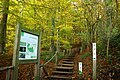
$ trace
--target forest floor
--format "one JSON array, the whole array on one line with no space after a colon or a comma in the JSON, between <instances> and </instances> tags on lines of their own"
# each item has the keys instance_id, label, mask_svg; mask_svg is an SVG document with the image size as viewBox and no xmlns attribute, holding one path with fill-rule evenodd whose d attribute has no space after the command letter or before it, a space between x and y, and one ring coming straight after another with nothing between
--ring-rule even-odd
<instances>
[{"instance_id":1,"label":"forest floor","mask_svg":"<svg viewBox=\"0 0 120 80\"><path fill-rule=\"evenodd\" d=\"M90 52L90 51L86 49L87 50L85 50L81 53L77 53L74 58L73 62L75 63L74 67L74 71L73 78L74 76L76 80L78 80L79 76L78 69L79 65L78 67L79 62L82 62L83 66L83 73L82 77L86 80L88 79L86 78L92 78L91 74L92 76L92 63L91 56L86 56L85 59L81 59L81 55L82 56ZM51 75L52 70L54 69L55 65L55 64L51 62L49 63L45 66L45 68L49 75L50 73ZM59 62L62 61L61 59Z\"/></svg>"},{"instance_id":2,"label":"forest floor","mask_svg":"<svg viewBox=\"0 0 120 80\"><path fill-rule=\"evenodd\" d=\"M118 62L114 62L114 60L112 64L110 64L106 63L105 57L102 57L98 55L97 58L96 62L98 63L96 63L97 69L96 73L97 79L98 80L112 80L110 79L116 80L120 80L120 63ZM74 69L74 73L73 78L74 76L76 80L78 80L79 76L78 70L79 66L78 67L79 62L82 62L82 72L83 70L82 74L82 78L85 80L92 80L93 70L93 63L92 54L89 49L85 49L82 53L78 53L75 55L74 62L75 62ZM46 70L47 70L50 75L53 69L54 69L55 65L55 64L51 62L46 65Z\"/></svg>"},{"instance_id":3,"label":"forest floor","mask_svg":"<svg viewBox=\"0 0 120 80\"><path fill-rule=\"evenodd\" d=\"M97 56L97 74L96 72L98 80L108 80L110 79L110 76L112 76L111 78L113 78L113 80L120 80L120 62L115 61L111 64L107 64L105 60L105 57ZM78 80L79 75L78 70L78 63L81 62L82 62L83 66L83 70L81 71L83 71L82 76L84 79L85 80L91 79L92 80L92 72L93 74L92 69L93 65L92 56L92 55L88 49L85 49L82 53L78 53L75 55L74 62L75 62L74 71L75 74L73 75L76 79L77 80ZM25 64L23 65L19 65L19 69L18 67L19 71L17 72L19 72L18 77L19 75L19 80L28 80L29 77L30 80L34 80L34 64ZM12 55L0 55L0 67L11 66L12 64ZM52 62L49 62L45 67L45 69L49 76L49 73L50 75L52 71L55 66L56 65ZM4 71L4 75L1 71L0 74L0 80L5 80L5 73ZM46 76L45 75L44 70L43 72L42 77ZM41 63L45 64L43 63L45 63L44 60L41 60ZM114 78L117 77L116 79Z\"/></svg>"}]
</instances>

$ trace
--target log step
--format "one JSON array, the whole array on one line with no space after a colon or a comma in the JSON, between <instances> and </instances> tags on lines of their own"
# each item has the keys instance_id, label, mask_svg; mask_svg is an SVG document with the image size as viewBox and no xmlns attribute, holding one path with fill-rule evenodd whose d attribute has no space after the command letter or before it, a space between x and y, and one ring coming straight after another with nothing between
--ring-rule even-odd
<instances>
[{"instance_id":1,"label":"log step","mask_svg":"<svg viewBox=\"0 0 120 80\"><path fill-rule=\"evenodd\" d=\"M66 59L68 58L64 59L62 60L64 61L72 61L72 59Z\"/></svg>"},{"instance_id":2,"label":"log step","mask_svg":"<svg viewBox=\"0 0 120 80\"><path fill-rule=\"evenodd\" d=\"M60 66L56 66L55 69L59 69L68 70L73 70L73 67L66 67Z\"/></svg>"},{"instance_id":3,"label":"log step","mask_svg":"<svg viewBox=\"0 0 120 80\"><path fill-rule=\"evenodd\" d=\"M55 68L54 66L54 71L52 71L52 74L48 76L44 77L47 78L49 80L73 80L76 78L74 77L73 76L74 71L73 73L74 69L74 62L73 61L74 57L73 56L69 56L71 57L65 58L61 61L63 62L61 62L57 65L56 66Z\"/></svg>"},{"instance_id":4,"label":"log step","mask_svg":"<svg viewBox=\"0 0 120 80\"><path fill-rule=\"evenodd\" d=\"M58 66L61 66L72 67L75 65L73 64L64 64L60 63L62 64L58 64Z\"/></svg>"},{"instance_id":5,"label":"log step","mask_svg":"<svg viewBox=\"0 0 120 80\"><path fill-rule=\"evenodd\" d=\"M51 75L47 77L50 79L58 79L62 80L60 79L65 80L63 79L67 80L70 80L74 78L75 77L67 76L63 76L55 75Z\"/></svg>"},{"instance_id":6,"label":"log step","mask_svg":"<svg viewBox=\"0 0 120 80\"><path fill-rule=\"evenodd\" d=\"M74 64L74 62L64 61L61 63L70 64Z\"/></svg>"},{"instance_id":7,"label":"log step","mask_svg":"<svg viewBox=\"0 0 120 80\"><path fill-rule=\"evenodd\" d=\"M63 58L66 59L74 59L74 57L65 57L67 58Z\"/></svg>"},{"instance_id":8,"label":"log step","mask_svg":"<svg viewBox=\"0 0 120 80\"><path fill-rule=\"evenodd\" d=\"M73 74L73 72L69 72L57 71L53 71L53 74L67 74L68 75Z\"/></svg>"},{"instance_id":9,"label":"log step","mask_svg":"<svg viewBox=\"0 0 120 80\"><path fill-rule=\"evenodd\" d=\"M73 59L75 57L64 57L67 59Z\"/></svg>"}]
</instances>

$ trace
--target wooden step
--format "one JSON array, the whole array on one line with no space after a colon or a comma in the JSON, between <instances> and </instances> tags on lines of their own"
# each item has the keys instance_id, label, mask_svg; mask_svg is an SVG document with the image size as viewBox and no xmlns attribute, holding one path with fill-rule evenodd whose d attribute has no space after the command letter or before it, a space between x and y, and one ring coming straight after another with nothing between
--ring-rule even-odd
<instances>
[{"instance_id":1,"label":"wooden step","mask_svg":"<svg viewBox=\"0 0 120 80\"><path fill-rule=\"evenodd\" d=\"M67 74L68 75L73 74L73 72L69 72L61 71L52 71L53 74Z\"/></svg>"},{"instance_id":2,"label":"wooden step","mask_svg":"<svg viewBox=\"0 0 120 80\"><path fill-rule=\"evenodd\" d=\"M58 66L61 66L72 67L75 65L73 64L68 64L60 63L62 64L58 64Z\"/></svg>"},{"instance_id":3,"label":"wooden step","mask_svg":"<svg viewBox=\"0 0 120 80\"><path fill-rule=\"evenodd\" d=\"M73 70L73 67L66 67L60 66L56 66L55 69L60 69L69 70Z\"/></svg>"},{"instance_id":4,"label":"wooden step","mask_svg":"<svg viewBox=\"0 0 120 80\"><path fill-rule=\"evenodd\" d=\"M68 59L67 58L63 59L63 61L72 61L72 59Z\"/></svg>"},{"instance_id":5,"label":"wooden step","mask_svg":"<svg viewBox=\"0 0 120 80\"><path fill-rule=\"evenodd\" d=\"M66 59L73 59L75 57L65 57L67 58L63 58Z\"/></svg>"},{"instance_id":6,"label":"wooden step","mask_svg":"<svg viewBox=\"0 0 120 80\"><path fill-rule=\"evenodd\" d=\"M75 62L64 61L61 63L69 64L73 64Z\"/></svg>"},{"instance_id":7,"label":"wooden step","mask_svg":"<svg viewBox=\"0 0 120 80\"><path fill-rule=\"evenodd\" d=\"M72 77L74 68L74 62L73 61L74 57L72 56L65 58L57 65L56 66L54 69L56 71L52 71L52 74L49 76L45 76L46 79L51 80L74 80L75 78L76 77Z\"/></svg>"},{"instance_id":8,"label":"wooden step","mask_svg":"<svg viewBox=\"0 0 120 80\"><path fill-rule=\"evenodd\" d=\"M56 79L65 80L63 79L67 80L70 80L75 78L71 76L65 76L53 75L49 75L51 76L47 76L47 78L52 79Z\"/></svg>"}]
</instances>

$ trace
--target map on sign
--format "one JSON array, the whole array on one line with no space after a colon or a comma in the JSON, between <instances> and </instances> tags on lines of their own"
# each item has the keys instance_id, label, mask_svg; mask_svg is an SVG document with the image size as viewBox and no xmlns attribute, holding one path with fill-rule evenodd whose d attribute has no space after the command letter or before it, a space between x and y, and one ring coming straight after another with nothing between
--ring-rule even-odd
<instances>
[{"instance_id":1,"label":"map on sign","mask_svg":"<svg viewBox=\"0 0 120 80\"><path fill-rule=\"evenodd\" d=\"M38 36L25 32L21 31L20 41L20 45L19 56L19 60L24 60L33 59L37 59L37 53L38 49L37 51L38 45Z\"/></svg>"}]
</instances>

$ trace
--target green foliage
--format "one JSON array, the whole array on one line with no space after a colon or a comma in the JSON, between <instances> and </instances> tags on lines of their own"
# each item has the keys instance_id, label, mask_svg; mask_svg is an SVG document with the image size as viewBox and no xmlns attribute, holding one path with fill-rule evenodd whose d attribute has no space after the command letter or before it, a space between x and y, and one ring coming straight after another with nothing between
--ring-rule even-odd
<instances>
[{"instance_id":1,"label":"green foliage","mask_svg":"<svg viewBox=\"0 0 120 80\"><path fill-rule=\"evenodd\" d=\"M66 49L72 48L71 47L71 46L69 42L67 41L64 41L64 40L60 42L64 45L60 46L61 47L62 47Z\"/></svg>"},{"instance_id":2,"label":"green foliage","mask_svg":"<svg viewBox=\"0 0 120 80\"><path fill-rule=\"evenodd\" d=\"M32 30L39 30L43 31L42 34L42 41L41 39L42 45L40 46L48 51L51 45L51 39L53 39L55 43L54 45L56 46L58 40L59 43L57 44L62 44L62 45L58 47L62 47L66 49L71 48L71 45L69 44L79 43L81 40L83 45L86 45L92 41L92 37L90 36L95 36L96 38L97 45L99 53L103 54L104 56L106 48L107 33L109 30L109 25L105 25L110 22L108 22L107 10L109 9L105 9L110 7L108 6L111 5L112 5L112 25L115 25L112 31L111 37L113 37L118 33L117 28L116 29L114 28L120 26L118 24L116 27L117 10L116 11L115 1L107 0L109 1L106 0L106 3L109 4L109 5L105 5L105 2L91 0L46 0L42 0L40 1L38 0L34 2L33 0L25 1L18 1L12 0L11 2L10 0L9 14L7 28L7 40L6 44L8 48L12 46L13 46L14 41L15 31L17 21L21 21L24 27L25 27ZM55 19L54 29L52 29L52 20L54 17L54 21ZM1 14L2 6L2 4L0 1L0 13ZM54 36L51 36L51 34L52 30L53 30L54 34ZM58 29L60 30L57 33L57 28ZM91 32L96 32L96 36L95 33L91 34L93 33ZM1 15L0 15L0 20L1 19ZM57 34L58 33L58 36L57 38Z\"/></svg>"},{"instance_id":3,"label":"green foliage","mask_svg":"<svg viewBox=\"0 0 120 80\"><path fill-rule=\"evenodd\" d=\"M85 53L79 57L82 59L86 59L85 58L91 55L91 53L89 52Z\"/></svg>"},{"instance_id":4,"label":"green foliage","mask_svg":"<svg viewBox=\"0 0 120 80\"><path fill-rule=\"evenodd\" d=\"M74 27L69 26L71 27L62 27L61 32L62 33L66 33L68 35L72 32L73 28Z\"/></svg>"},{"instance_id":5,"label":"green foliage","mask_svg":"<svg viewBox=\"0 0 120 80\"><path fill-rule=\"evenodd\" d=\"M46 62L51 59L54 54L53 52L47 51L42 51L40 55L40 59L43 60L47 61ZM59 53L58 54L58 60L62 59L63 57L63 53L61 52ZM53 58L52 62L56 61L55 60L55 58Z\"/></svg>"},{"instance_id":6,"label":"green foliage","mask_svg":"<svg viewBox=\"0 0 120 80\"><path fill-rule=\"evenodd\" d=\"M116 3L115 1L120 1L118 0L9 0L9 5L10 3L8 15L7 32L7 38L6 42L7 50L11 52L12 55L14 42L16 24L18 21L22 23L24 27L34 31L35 30L42 31L42 35L41 42L42 42L41 46L45 51L41 51L41 60L43 60L48 61L54 54L55 53L49 51L49 50L51 46L51 39L52 41L53 39L55 48L57 47L56 45L58 44L58 47L63 49L67 49L72 48L71 44L76 44L81 42L82 43L82 47L84 50L84 46L90 45L92 42L94 37L97 44L97 49L98 55L102 56L102 58L105 56L107 43L108 38L110 38L109 55L109 57L116 56L114 57L120 58L120 36L119 29L118 29L120 25L120 14L119 16L120 10L120 6L119 2ZM88 52L79 57L82 59L86 59L89 56L91 56L91 52ZM5 62L5 64L7 64L6 62L10 60L10 59L5 58L4 55L2 57L0 56L2 62L0 62L1 63ZM1 0L0 2L0 21L2 17L2 8L3 4ZM63 57L63 53L58 53L58 59L60 59ZM110 34L108 37L107 35L110 30ZM110 23L112 24L112 28L110 28ZM53 23L52 18L54 21L54 25L52 25ZM4 57L5 61L2 61ZM55 57L54 59L51 61L55 61ZM110 16L111 18L111 23L110 20ZM54 33L54 35L51 34ZM9 57L12 58L12 57L13 56ZM2 65L0 65L0 66L4 66Z\"/></svg>"},{"instance_id":7,"label":"green foliage","mask_svg":"<svg viewBox=\"0 0 120 80\"><path fill-rule=\"evenodd\" d=\"M41 52L40 56L41 60L43 60L48 61L54 54L52 52L48 51L44 51L42 52Z\"/></svg>"},{"instance_id":8,"label":"green foliage","mask_svg":"<svg viewBox=\"0 0 120 80\"><path fill-rule=\"evenodd\" d=\"M85 32L81 32L80 35L81 36L83 41L85 42L83 43L88 43L90 41L90 37L88 36L90 36L88 32L86 30L86 34Z\"/></svg>"},{"instance_id":9,"label":"green foliage","mask_svg":"<svg viewBox=\"0 0 120 80\"><path fill-rule=\"evenodd\" d=\"M119 44L120 40L120 33L118 33L118 34L111 38L110 41L110 47L113 48L114 51L111 51L117 54L118 52L119 54L120 49L119 51L120 47L120 42Z\"/></svg>"}]
</instances>

